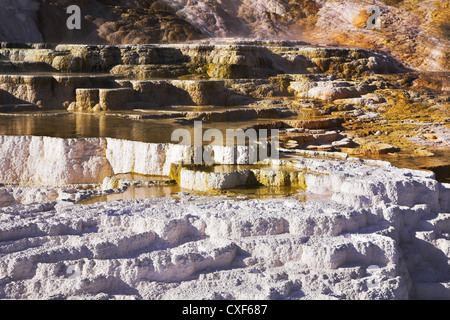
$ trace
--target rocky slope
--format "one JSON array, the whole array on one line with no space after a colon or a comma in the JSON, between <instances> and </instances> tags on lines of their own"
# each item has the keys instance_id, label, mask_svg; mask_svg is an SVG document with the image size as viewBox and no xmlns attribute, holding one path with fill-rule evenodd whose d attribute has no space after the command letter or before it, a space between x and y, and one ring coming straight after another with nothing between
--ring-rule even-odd
<instances>
[{"instance_id":1,"label":"rocky slope","mask_svg":"<svg viewBox=\"0 0 450 320\"><path fill-rule=\"evenodd\" d=\"M36 0L0 0L0 39L40 43L0 42L0 295L0 299L318 299L366 299L449 298L450 196L449 173L449 76L444 72L409 72L402 65L431 71L443 71L448 64L444 1L376 1L383 13L381 30L364 29L366 1L260 0L186 1L182 0L148 1L70 1L82 7L84 20L80 31L69 32L64 30L68 1ZM205 128L280 129L282 160L268 160L253 166L245 166L251 156L247 147L210 146L214 166L191 166L192 148L168 143L172 130L182 127L191 132L193 121L204 121ZM387 162L354 158L383 156L390 161L416 156L423 171L396 168ZM352 45L391 51L387 54L361 48L337 48L331 45L310 45L297 39L340 45ZM192 43L142 45L149 42L174 42L213 37ZM39 42L89 42L97 45L47 44ZM279 40L220 39L237 36L268 38Z\"/></svg>"},{"instance_id":2,"label":"rocky slope","mask_svg":"<svg viewBox=\"0 0 450 320\"><path fill-rule=\"evenodd\" d=\"M0 14L2 18L0 24L0 41L30 42L73 43L93 43L98 44L105 43L143 43L176 42L198 39L204 36L200 30L177 15L175 11L163 1L156 0L116 1L91 1L77 0L73 1L37 0L16 1L12 0L1 0L0 4L4 10ZM66 8L71 5L78 5L82 10L81 30L67 30L66 21L69 16L66 12Z\"/></svg>"},{"instance_id":3,"label":"rocky slope","mask_svg":"<svg viewBox=\"0 0 450 320\"><path fill-rule=\"evenodd\" d=\"M449 16L449 5L444 1L350 1L318 0L290 1L286 0L258 1L251 0L241 1L227 0L220 3L215 1L203 0L196 2L181 0L168 0L176 10L206 33L218 37L255 37L278 39L297 39L314 42L370 48L390 52L409 66L424 71L448 71L449 59L449 25L445 17ZM368 17L367 11L368 7L375 4L381 8L380 29L370 30L365 28Z\"/></svg>"},{"instance_id":4,"label":"rocky slope","mask_svg":"<svg viewBox=\"0 0 450 320\"><path fill-rule=\"evenodd\" d=\"M381 8L380 29L368 30L358 24L358 16L366 17L367 5L374 3L367 1L348 1L344 2L334 1L325 1L318 14L318 18L315 28L327 31L322 33L311 32L311 38L317 41L377 49L392 53L396 57L411 68L423 71L447 71L449 64L449 26L441 16L449 16L450 7L446 1L374 1ZM395 6L389 6L384 3L395 4Z\"/></svg>"},{"instance_id":5,"label":"rocky slope","mask_svg":"<svg viewBox=\"0 0 450 320\"><path fill-rule=\"evenodd\" d=\"M187 1L188 0L78 1L32 0L22 1L2 0L2 17L0 24L0 41L75 43L103 43L116 44L174 42L213 37L245 37L273 39L290 39L310 41L310 42L362 47L390 52L408 66L423 71L448 71L449 59L449 27L448 23L449 5L443 0L364 1L306 0L299 1L283 0L264 1L260 0L227 0L219 2L211 0ZM77 3L82 9L83 21L81 30L67 30L64 25L68 16L65 12L65 7ZM367 30L365 26L368 16L366 9L374 3L381 8L381 29Z\"/></svg>"}]
</instances>

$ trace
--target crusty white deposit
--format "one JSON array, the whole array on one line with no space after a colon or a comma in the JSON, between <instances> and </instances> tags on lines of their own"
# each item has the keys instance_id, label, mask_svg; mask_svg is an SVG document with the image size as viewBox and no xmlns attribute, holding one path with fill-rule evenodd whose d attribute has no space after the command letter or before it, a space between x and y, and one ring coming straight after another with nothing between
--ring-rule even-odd
<instances>
[{"instance_id":1,"label":"crusty white deposit","mask_svg":"<svg viewBox=\"0 0 450 320\"><path fill-rule=\"evenodd\" d=\"M335 160L300 158L295 163L298 168L306 168L319 174L306 176L307 194L323 195L315 200L303 202L296 197L283 199L245 200L235 198L199 197L183 191L177 197L106 202L89 205L78 205L64 199L64 192L59 189L2 188L3 195L38 190L43 196L34 203L20 204L19 196L14 204L0 209L0 299L90 298L97 299L371 299L450 298L450 185L438 183L430 172L399 169L382 162L353 159ZM127 146L136 161L145 161L148 150L142 144L140 148L130 148L131 143L113 140L114 150ZM113 157L106 146L98 160L109 162ZM79 139L82 144L97 142L100 139ZM67 140L53 145L65 146ZM118 162L110 168L121 168ZM160 153L160 159L169 159ZM160 147L161 152L171 149Z\"/></svg>"}]
</instances>

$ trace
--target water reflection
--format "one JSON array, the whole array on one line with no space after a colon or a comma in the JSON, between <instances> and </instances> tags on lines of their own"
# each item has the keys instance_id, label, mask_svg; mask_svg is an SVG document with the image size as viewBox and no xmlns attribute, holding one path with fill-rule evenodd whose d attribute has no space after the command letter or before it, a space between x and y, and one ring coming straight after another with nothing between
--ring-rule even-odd
<instances>
[{"instance_id":1,"label":"water reflection","mask_svg":"<svg viewBox=\"0 0 450 320\"><path fill-rule=\"evenodd\" d=\"M434 156L430 156L402 157L383 156L379 156L378 159L390 162L394 166L401 168L415 169L433 171L436 175L436 179L441 182L450 183L450 152L443 150L434 150L433 152Z\"/></svg>"},{"instance_id":2,"label":"water reflection","mask_svg":"<svg viewBox=\"0 0 450 320\"><path fill-rule=\"evenodd\" d=\"M172 132L176 129L183 128L188 130L193 138L194 134L194 126L174 123L174 119L127 119L116 113L112 114L69 113L64 111L55 112L47 111L48 112L9 114L0 114L0 135L22 135L45 136L64 138L105 137L154 143L171 143ZM435 151L433 157L402 157L382 156L378 159L389 161L395 166L413 169L429 169L438 173L437 178L443 182L450 182L450 176L448 167L450 163L450 153L446 151ZM261 120L203 123L203 131L213 127L223 131L224 140L226 129L245 129L257 124L271 122L270 118ZM432 168L445 166L437 171Z\"/></svg>"},{"instance_id":3,"label":"water reflection","mask_svg":"<svg viewBox=\"0 0 450 320\"><path fill-rule=\"evenodd\" d=\"M0 135L20 135L47 136L63 138L86 138L105 137L153 143L171 143L172 132L177 129L182 128L187 129L194 138L194 125L174 123L174 119L127 119L120 115L116 114L102 114L55 112L43 112L36 114L29 113L13 114L0 114ZM224 140L226 129L246 129L256 124L266 122L271 120L253 120L251 121L241 121L225 122L203 123L203 131L212 128L217 128L223 132Z\"/></svg>"},{"instance_id":4,"label":"water reflection","mask_svg":"<svg viewBox=\"0 0 450 320\"><path fill-rule=\"evenodd\" d=\"M173 124L171 120L135 120L125 119L116 115L101 114L67 113L54 113L50 114L42 114L34 115L28 114L4 115L0 115L0 135L22 135L45 136L57 137L61 138L106 137L147 142L157 142L166 143L170 142L171 135L172 131L181 126Z\"/></svg>"},{"instance_id":5,"label":"water reflection","mask_svg":"<svg viewBox=\"0 0 450 320\"><path fill-rule=\"evenodd\" d=\"M81 201L77 204L92 204L100 202L110 202L120 200L141 199L163 197L170 197L182 191L178 185L172 185L170 186L155 186L151 187L145 186L129 186L124 192L118 193L112 193L112 194L95 197L90 198L86 200Z\"/></svg>"}]
</instances>

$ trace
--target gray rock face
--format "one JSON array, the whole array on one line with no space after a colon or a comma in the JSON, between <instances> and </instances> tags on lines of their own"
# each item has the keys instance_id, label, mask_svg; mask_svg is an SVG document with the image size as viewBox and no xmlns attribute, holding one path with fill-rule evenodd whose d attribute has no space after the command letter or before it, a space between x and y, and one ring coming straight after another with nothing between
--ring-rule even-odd
<instances>
[{"instance_id":1,"label":"gray rock face","mask_svg":"<svg viewBox=\"0 0 450 320\"><path fill-rule=\"evenodd\" d=\"M0 0L0 6L2 9L0 12L0 41L23 42L42 42L43 40L42 36L37 26L38 22L38 12L40 5L39 3L33 0L23 0L19 1L11 0Z\"/></svg>"}]
</instances>

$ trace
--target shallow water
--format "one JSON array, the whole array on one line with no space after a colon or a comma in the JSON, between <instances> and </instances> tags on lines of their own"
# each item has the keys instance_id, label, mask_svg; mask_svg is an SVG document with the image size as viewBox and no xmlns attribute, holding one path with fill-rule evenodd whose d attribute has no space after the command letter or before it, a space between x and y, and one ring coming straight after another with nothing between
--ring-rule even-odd
<instances>
[{"instance_id":1,"label":"shallow water","mask_svg":"<svg viewBox=\"0 0 450 320\"><path fill-rule=\"evenodd\" d=\"M194 125L174 123L174 119L125 119L121 115L132 114L144 114L140 112L114 112L101 114L79 113L70 113L66 111L45 111L43 112L25 112L13 114L0 114L0 135L22 135L45 136L64 138L105 137L153 143L178 143L171 140L172 131L180 128L187 129L194 138ZM445 151L435 151L433 157L403 157L379 156L378 159L388 161L395 166L413 169L422 169L450 164L450 153ZM204 123L202 129L217 128L223 133L225 144L226 140L226 129L245 129L257 124L261 124L280 119L258 119L257 120L226 122ZM450 182L450 175L438 179Z\"/></svg>"},{"instance_id":2,"label":"shallow water","mask_svg":"<svg viewBox=\"0 0 450 320\"><path fill-rule=\"evenodd\" d=\"M194 137L194 126L175 123L173 119L126 119L122 115L133 114L145 114L153 111L147 110L141 112L131 111L106 113L102 114L78 113L70 113L66 111L27 112L12 114L0 114L0 135L23 135L46 136L65 138L105 137L154 143L178 143L171 141L172 132L177 129L184 128ZM450 152L436 151L433 157L403 157L381 156L377 159L391 162L394 166L413 169L430 170L435 171L438 181L450 183ZM175 197L181 190L178 185L160 186L129 186L126 191L92 198L80 203L87 204L99 202L107 202L125 199L137 199L157 197ZM236 198L257 199L283 197L295 197L302 201L309 201L315 197L306 194L299 189L287 187L287 188L260 187L258 188L240 188L222 191L214 194ZM245 129L257 124L262 124L281 119L260 119L245 121L203 123L203 131L212 128L218 128L222 133L226 142L226 129ZM197 108L183 106L171 108L171 111L194 111L217 110L217 108ZM214 172L226 170L230 171L250 169L250 166L232 166L222 167L214 167ZM154 176L150 178L125 175L117 178L144 181L156 180Z\"/></svg>"},{"instance_id":3,"label":"shallow water","mask_svg":"<svg viewBox=\"0 0 450 320\"><path fill-rule=\"evenodd\" d=\"M59 112L42 112L36 113L26 112L11 114L0 114L0 135L21 135L44 136L63 138L93 138L104 137L153 143L179 143L171 141L171 137L174 130L183 128L189 131L193 141L194 137L194 125L174 123L174 119L128 119L123 117L123 115L137 113L123 112L116 112L100 114L78 113L69 113L66 111ZM270 122L270 119L261 119L261 120L203 123L203 131L212 128L219 129L223 134L225 140L226 138L226 129L245 129L257 124Z\"/></svg>"},{"instance_id":4,"label":"shallow water","mask_svg":"<svg viewBox=\"0 0 450 320\"><path fill-rule=\"evenodd\" d=\"M178 198L177 194L183 191L202 197L221 196L227 197L239 200L242 199L257 199L276 198L295 197L299 196L298 199L302 201L307 201L307 199L312 199L312 195L307 195L304 190L299 187L286 186L284 187L260 186L248 187L237 187L232 189L220 190L214 190L207 192L199 192L191 190L183 190L177 183L170 184L170 179L164 176L143 175L139 174L128 173L114 175L114 178L124 180L131 183L135 182L139 184L128 186L125 191L98 196L94 196L85 200L78 202L78 204L91 204L99 202L109 202L118 200L139 199L159 197L169 197ZM199 167L199 170L217 173L227 173L239 170L246 170L255 169L254 165L225 165L203 166L197 166L193 165L193 167ZM261 165L256 167L261 170L277 170L279 167ZM144 182L154 182L158 185L139 185ZM282 167L283 170L299 171L293 168Z\"/></svg>"},{"instance_id":5,"label":"shallow water","mask_svg":"<svg viewBox=\"0 0 450 320\"><path fill-rule=\"evenodd\" d=\"M424 170L433 171L436 175L436 179L441 182L450 183L450 152L442 150L433 150L434 156L427 156L395 157L387 155L385 156L379 156L378 159L390 162L393 166L417 170Z\"/></svg>"},{"instance_id":6,"label":"shallow water","mask_svg":"<svg viewBox=\"0 0 450 320\"><path fill-rule=\"evenodd\" d=\"M119 200L140 199L152 198L163 197L170 197L182 191L178 185L171 185L169 186L129 186L124 192L118 193L112 193L112 194L93 197L79 202L78 204L92 204L100 202L110 202Z\"/></svg>"},{"instance_id":7,"label":"shallow water","mask_svg":"<svg viewBox=\"0 0 450 320\"><path fill-rule=\"evenodd\" d=\"M11 114L0 114L0 135L21 135L44 136L63 138L89 138L106 137L152 143L178 143L171 140L172 131L182 128L189 131L193 140L194 134L193 125L185 125L174 123L174 119L127 119L122 116L132 114L145 114L153 111L147 110L143 112L122 111L99 114L81 113L70 113L66 111L25 112ZM143 198L176 196L181 190L178 185L162 186L130 186L123 192L95 197L79 202L85 204L100 202L107 202L125 199L139 199ZM216 195L224 195L232 197L264 198L283 197L297 194L299 190L292 188L280 188L257 187L250 189L239 189L216 192ZM223 143L226 143L226 129L246 129L256 124L261 124L280 119L263 119L257 120L207 123L203 123L203 131L212 128L219 129L223 134L224 139ZM125 174L116 176L116 178L134 181L153 181L155 177ZM184 106L171 108L171 110L201 111L198 109ZM215 167L215 171L228 170L235 171L235 166L226 167ZM249 169L252 166L240 166L240 170ZM200 108L204 111L205 109L216 110L221 108ZM207 140L204 144L210 144Z\"/></svg>"},{"instance_id":8,"label":"shallow water","mask_svg":"<svg viewBox=\"0 0 450 320\"><path fill-rule=\"evenodd\" d=\"M106 137L147 142L170 142L170 137L167 132L171 132L176 128L171 121L159 120L136 120L124 119L116 115L109 115L105 114L99 115L75 113L70 114L62 113L58 116L30 116L24 113L11 115L0 115L0 134L5 135L21 135L44 136L63 138L89 138Z\"/></svg>"},{"instance_id":9,"label":"shallow water","mask_svg":"<svg viewBox=\"0 0 450 320\"><path fill-rule=\"evenodd\" d=\"M214 192L197 192L190 190L183 190L177 185L169 186L130 186L124 192L92 197L81 201L76 204L87 205L102 202L109 202L121 200L141 199L163 197L171 197L179 200L178 194L184 191L197 196L204 197L225 197L234 200L264 199L285 198L290 197L303 202L310 201L319 201L329 199L332 195L321 195L311 194L295 187L271 187L237 188Z\"/></svg>"}]
</instances>

